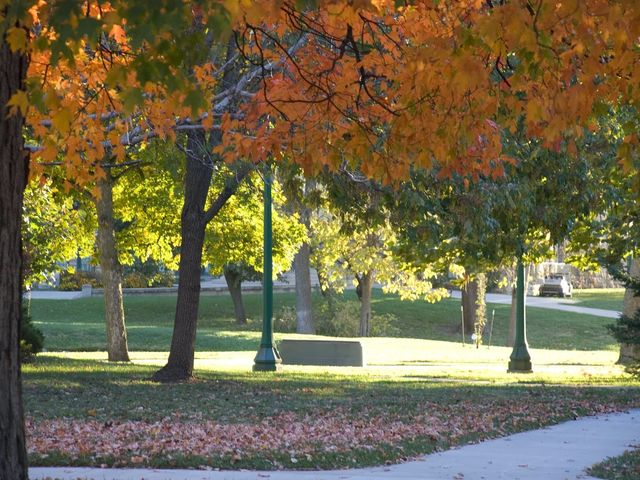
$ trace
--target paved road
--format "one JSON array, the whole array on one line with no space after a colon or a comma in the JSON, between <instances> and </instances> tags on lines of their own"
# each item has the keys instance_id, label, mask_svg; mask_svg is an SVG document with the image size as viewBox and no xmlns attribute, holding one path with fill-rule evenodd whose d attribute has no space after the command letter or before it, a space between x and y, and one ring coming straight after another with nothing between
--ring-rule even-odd
<instances>
[{"instance_id":1,"label":"paved road","mask_svg":"<svg viewBox=\"0 0 640 480\"><path fill-rule=\"evenodd\" d=\"M583 470L610 456L619 455L631 446L640 444L640 408L629 412L590 417L567 422L540 430L534 430L426 456L417 460L387 467L318 472L286 471L271 472L237 471L151 470L137 469L45 468L30 468L31 480L50 478L65 480L89 479L94 480L290 480L298 479L333 480L479 480L487 479L536 480L589 479Z\"/></svg>"}]
</instances>

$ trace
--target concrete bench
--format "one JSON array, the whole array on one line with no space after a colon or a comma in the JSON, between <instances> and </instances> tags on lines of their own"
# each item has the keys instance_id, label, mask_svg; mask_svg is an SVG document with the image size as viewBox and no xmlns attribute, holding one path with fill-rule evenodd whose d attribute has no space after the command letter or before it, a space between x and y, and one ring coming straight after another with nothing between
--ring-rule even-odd
<instances>
[{"instance_id":1,"label":"concrete bench","mask_svg":"<svg viewBox=\"0 0 640 480\"><path fill-rule=\"evenodd\" d=\"M283 364L302 365L337 366L364 366L363 349L360 341L325 340L309 340L285 339L280 342L278 347L282 358Z\"/></svg>"}]
</instances>

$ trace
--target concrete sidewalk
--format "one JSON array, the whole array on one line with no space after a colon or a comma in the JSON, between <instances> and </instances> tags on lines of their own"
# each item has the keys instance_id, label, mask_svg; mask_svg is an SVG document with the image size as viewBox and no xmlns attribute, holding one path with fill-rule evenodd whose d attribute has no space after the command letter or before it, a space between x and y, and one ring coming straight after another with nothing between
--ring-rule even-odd
<instances>
[{"instance_id":1,"label":"concrete sidewalk","mask_svg":"<svg viewBox=\"0 0 640 480\"><path fill-rule=\"evenodd\" d=\"M541 297L527 296L526 301L526 307L532 307L543 308L578 313L608 318L618 318L620 314L618 311L603 309L576 306L571 304L574 300L564 298L548 297ZM511 295L505 294L487 293L485 298L486 303L503 304L511 304ZM461 292L455 290L451 292L451 298L460 298Z\"/></svg>"},{"instance_id":2,"label":"concrete sidewalk","mask_svg":"<svg viewBox=\"0 0 640 480\"><path fill-rule=\"evenodd\" d=\"M634 445L640 444L640 408L627 412L590 417L567 422L540 430L534 430L426 456L417 460L387 467L332 471L262 471L205 471L181 470L113 469L71 468L30 468L30 479L49 479L72 480L82 479L103 480L284 480L304 479L325 480L391 480L395 479L410 480L480 480L484 479L541 480L589 479L584 470L610 456L617 456Z\"/></svg>"}]
</instances>

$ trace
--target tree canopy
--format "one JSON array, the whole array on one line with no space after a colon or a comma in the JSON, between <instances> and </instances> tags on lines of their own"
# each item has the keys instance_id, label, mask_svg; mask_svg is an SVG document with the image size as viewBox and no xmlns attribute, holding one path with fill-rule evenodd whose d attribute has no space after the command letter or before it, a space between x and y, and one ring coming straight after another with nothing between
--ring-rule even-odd
<instances>
[{"instance_id":1,"label":"tree canopy","mask_svg":"<svg viewBox=\"0 0 640 480\"><path fill-rule=\"evenodd\" d=\"M9 104L15 109L29 110L29 122L39 143L39 155L46 163L64 150L67 173L81 183L90 175L102 175L95 165L109 149L120 162L124 160L124 146L156 136L172 137L181 129L221 129L225 134L217 150L231 159L246 157L255 161L285 154L312 172L326 164L336 169L345 162L359 166L365 174L388 182L408 177L410 166L428 167L438 164L443 177L454 172L474 177L479 174L502 175L504 162L513 161L500 142L502 129L515 130L519 119L524 118L527 136L544 139L545 147L556 148L565 141L572 153L583 126L593 126L594 115L608 104L637 104L640 19L634 0L459 2L421 1L402 3L389 0L363 1L355 5L339 2L206 2L193 4L163 0L154 14L127 1L34 3L20 2L16 12L23 15L25 28L10 25L5 32L13 49L27 49L33 54L26 91L15 92ZM218 89L225 68L224 45L232 40L249 66L232 88ZM617 150L622 163L631 167L638 135L631 131ZM195 44L208 46L204 48L185 48Z\"/></svg>"}]
</instances>

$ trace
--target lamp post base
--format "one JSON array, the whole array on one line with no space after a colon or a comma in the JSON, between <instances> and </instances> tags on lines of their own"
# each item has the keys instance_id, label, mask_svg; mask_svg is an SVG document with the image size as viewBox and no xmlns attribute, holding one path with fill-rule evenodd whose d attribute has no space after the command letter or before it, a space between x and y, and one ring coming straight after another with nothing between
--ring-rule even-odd
<instances>
[{"instance_id":1,"label":"lamp post base","mask_svg":"<svg viewBox=\"0 0 640 480\"><path fill-rule=\"evenodd\" d=\"M532 364L530 359L522 358L520 359L512 359L509 361L508 368L508 373L532 373Z\"/></svg>"},{"instance_id":2,"label":"lamp post base","mask_svg":"<svg viewBox=\"0 0 640 480\"><path fill-rule=\"evenodd\" d=\"M281 370L281 366L282 360L278 351L274 346L266 347L261 346L254 360L253 370L254 372L261 371L277 371Z\"/></svg>"}]
</instances>

